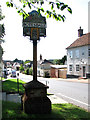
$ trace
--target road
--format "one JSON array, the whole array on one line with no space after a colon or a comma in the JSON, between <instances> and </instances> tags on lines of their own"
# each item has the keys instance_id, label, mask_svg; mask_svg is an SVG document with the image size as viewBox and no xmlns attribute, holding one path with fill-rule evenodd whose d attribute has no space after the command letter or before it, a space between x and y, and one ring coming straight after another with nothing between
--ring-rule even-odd
<instances>
[{"instance_id":1,"label":"road","mask_svg":"<svg viewBox=\"0 0 90 120\"><path fill-rule=\"evenodd\" d=\"M67 81L58 80L50 78L49 79L47 78L38 77L38 80L45 84L47 84L49 86L48 93L52 93L61 98L69 102L70 103L72 103L79 106L84 107L82 108L88 109L88 84L84 83L71 82ZM27 82L31 81L33 78L34 77L20 74L19 78L24 81Z\"/></svg>"}]
</instances>

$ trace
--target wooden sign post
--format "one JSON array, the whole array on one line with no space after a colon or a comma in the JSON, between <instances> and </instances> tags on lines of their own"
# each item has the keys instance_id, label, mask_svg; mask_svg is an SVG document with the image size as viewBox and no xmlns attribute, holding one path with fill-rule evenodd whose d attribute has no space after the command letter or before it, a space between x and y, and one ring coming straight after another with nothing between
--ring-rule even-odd
<instances>
[{"instance_id":1,"label":"wooden sign post","mask_svg":"<svg viewBox=\"0 0 90 120\"><path fill-rule=\"evenodd\" d=\"M25 89L25 94L23 96L22 100L23 104L22 102L22 107L25 113L31 114L50 113L51 111L51 102L49 98L47 96L47 88L50 88L37 80L37 41L40 40L40 37L45 37L46 35L46 18L42 16L36 11L35 10L29 13L29 17L28 17L25 19L23 19L23 35L26 36L30 36L30 39L33 43L33 80L23 85Z\"/></svg>"}]
</instances>

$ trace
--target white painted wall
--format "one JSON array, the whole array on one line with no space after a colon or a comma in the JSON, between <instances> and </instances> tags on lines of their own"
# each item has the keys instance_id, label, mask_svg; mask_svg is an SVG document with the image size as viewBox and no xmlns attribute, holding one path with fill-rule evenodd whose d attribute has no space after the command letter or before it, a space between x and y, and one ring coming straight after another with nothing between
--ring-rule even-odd
<instances>
[{"instance_id":1,"label":"white painted wall","mask_svg":"<svg viewBox=\"0 0 90 120\"><path fill-rule=\"evenodd\" d=\"M86 45L88 46L74 47L76 48L67 49L67 74L74 75L78 75L83 76L83 66L87 67L86 68L86 73L88 73L89 67L88 67L90 64L90 57L88 55L88 50L90 47L90 45ZM78 71L76 71L76 65L79 65L80 66L80 70ZM69 65L73 65L72 71L69 71Z\"/></svg>"}]
</instances>

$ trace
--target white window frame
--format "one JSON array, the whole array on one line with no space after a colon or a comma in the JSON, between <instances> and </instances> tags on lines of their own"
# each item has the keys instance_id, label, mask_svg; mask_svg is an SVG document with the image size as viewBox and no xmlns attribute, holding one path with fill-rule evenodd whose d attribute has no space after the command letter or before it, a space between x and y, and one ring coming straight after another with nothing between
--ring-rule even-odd
<instances>
[{"instance_id":1,"label":"white window frame","mask_svg":"<svg viewBox=\"0 0 90 120\"><path fill-rule=\"evenodd\" d=\"M79 72L80 70L80 66L78 65L76 65L76 72Z\"/></svg>"},{"instance_id":2,"label":"white window frame","mask_svg":"<svg viewBox=\"0 0 90 120\"><path fill-rule=\"evenodd\" d=\"M79 58L79 50L76 50L75 53L76 58Z\"/></svg>"},{"instance_id":3,"label":"white window frame","mask_svg":"<svg viewBox=\"0 0 90 120\"><path fill-rule=\"evenodd\" d=\"M90 74L90 64L88 67L88 71Z\"/></svg>"},{"instance_id":4,"label":"white window frame","mask_svg":"<svg viewBox=\"0 0 90 120\"><path fill-rule=\"evenodd\" d=\"M82 56L86 55L85 54L85 50L82 50Z\"/></svg>"},{"instance_id":5,"label":"white window frame","mask_svg":"<svg viewBox=\"0 0 90 120\"><path fill-rule=\"evenodd\" d=\"M73 51L70 51L70 58L73 58Z\"/></svg>"},{"instance_id":6,"label":"white window frame","mask_svg":"<svg viewBox=\"0 0 90 120\"><path fill-rule=\"evenodd\" d=\"M69 66L69 70L71 73L73 69L73 65L70 64Z\"/></svg>"},{"instance_id":7,"label":"white window frame","mask_svg":"<svg viewBox=\"0 0 90 120\"><path fill-rule=\"evenodd\" d=\"M88 49L88 55L90 58L90 49Z\"/></svg>"}]
</instances>

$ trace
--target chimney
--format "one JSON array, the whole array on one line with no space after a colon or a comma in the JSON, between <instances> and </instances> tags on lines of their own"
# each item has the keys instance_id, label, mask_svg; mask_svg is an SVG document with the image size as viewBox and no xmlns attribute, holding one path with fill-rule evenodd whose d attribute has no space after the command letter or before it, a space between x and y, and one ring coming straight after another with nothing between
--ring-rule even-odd
<instances>
[{"instance_id":1,"label":"chimney","mask_svg":"<svg viewBox=\"0 0 90 120\"><path fill-rule=\"evenodd\" d=\"M82 30L80 25L80 28L78 30L78 37L81 37L83 34L83 28Z\"/></svg>"},{"instance_id":2,"label":"chimney","mask_svg":"<svg viewBox=\"0 0 90 120\"><path fill-rule=\"evenodd\" d=\"M40 53L40 60L42 60L42 55Z\"/></svg>"}]
</instances>

